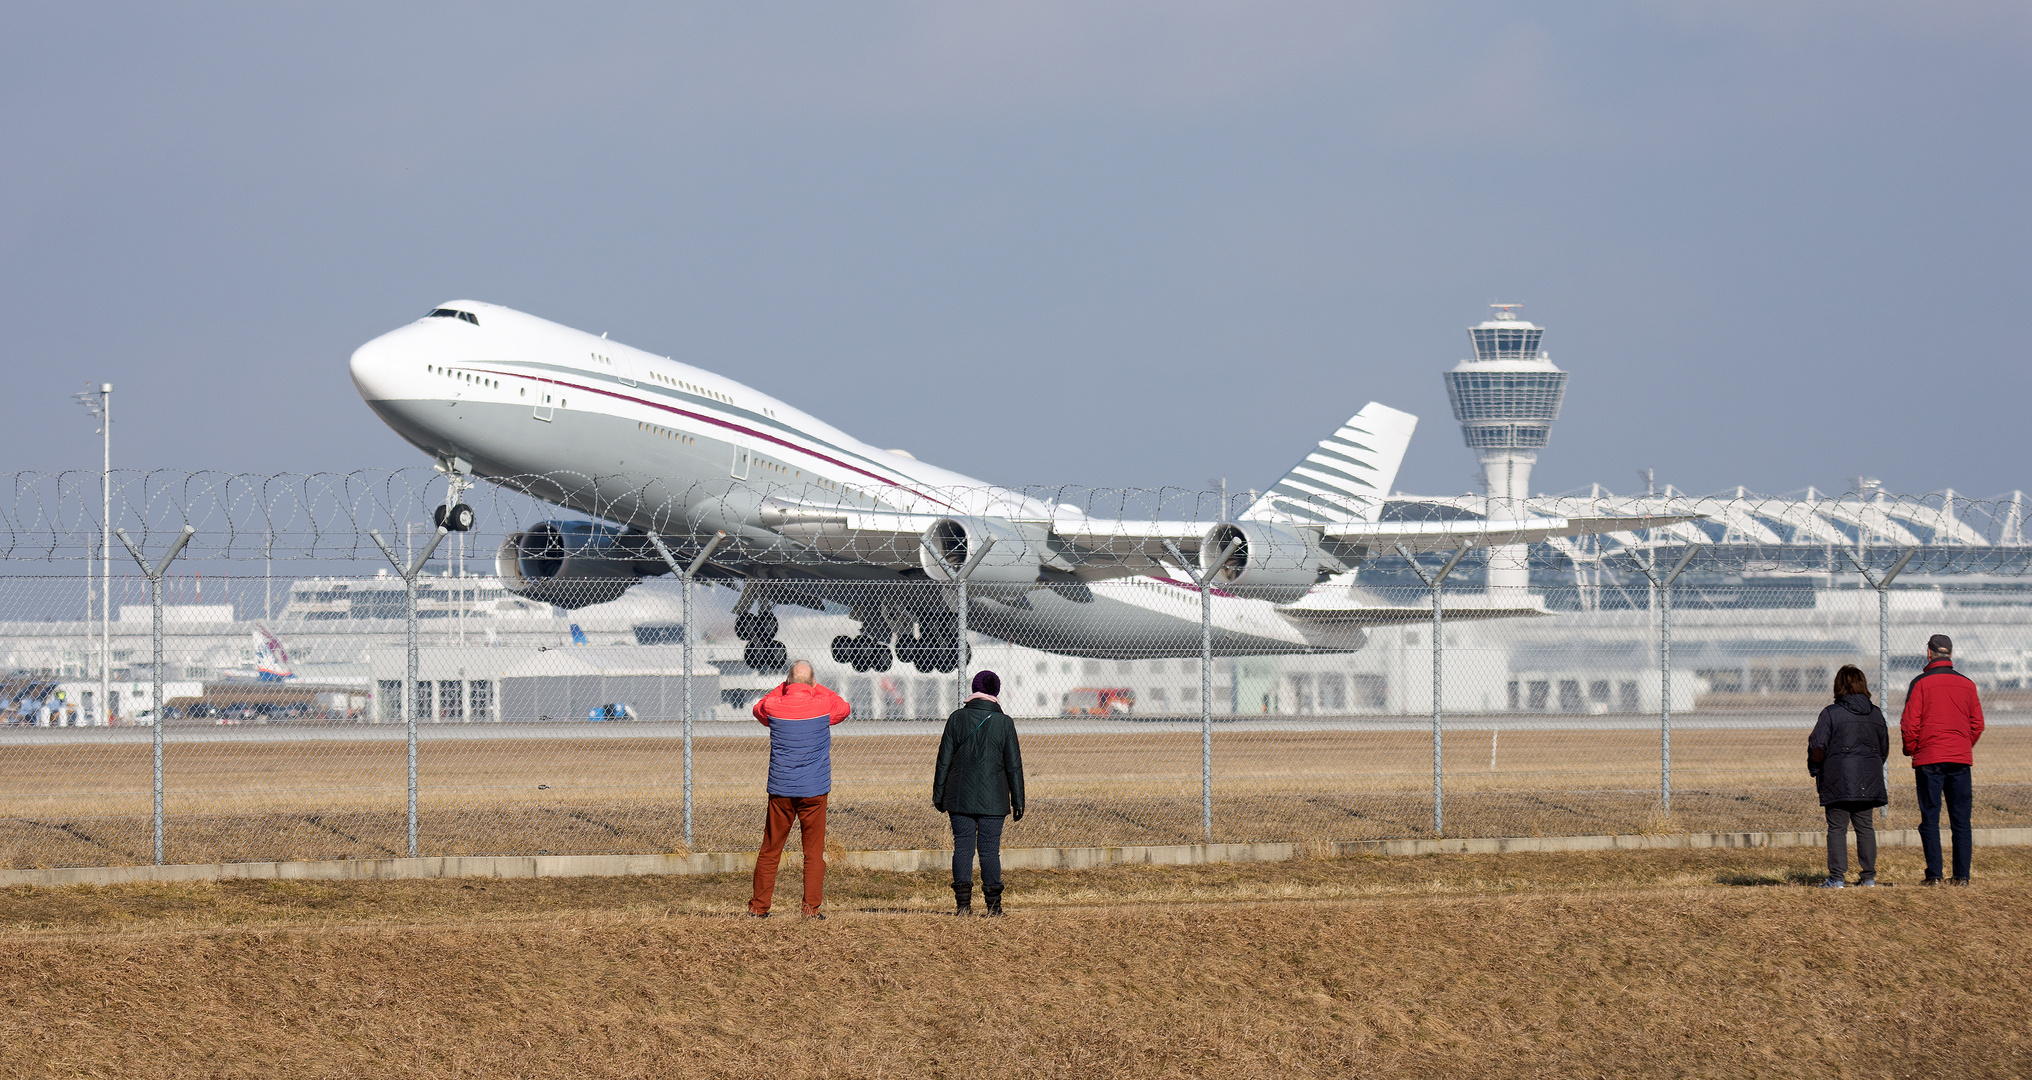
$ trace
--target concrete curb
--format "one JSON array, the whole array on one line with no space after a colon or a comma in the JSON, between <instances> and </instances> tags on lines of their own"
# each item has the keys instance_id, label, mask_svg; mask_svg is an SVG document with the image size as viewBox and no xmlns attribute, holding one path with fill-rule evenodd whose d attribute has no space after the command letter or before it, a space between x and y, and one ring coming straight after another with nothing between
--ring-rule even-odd
<instances>
[{"instance_id":1,"label":"concrete curb","mask_svg":"<svg viewBox=\"0 0 2032 1080\"><path fill-rule=\"evenodd\" d=\"M514 878L689 875L751 872L756 859L752 852L649 855L481 856L0 870L0 887L48 887L241 880L345 881L444 878ZM1449 854L1541 853L1628 850L1817 847L1825 843L1824 831L1797 831L1486 838L1462 838L1078 847L1015 848L1002 851L1005 869L1080 869L1111 865L1191 865L1262 862L1361 855L1411 856ZM892 872L940 872L950 867L951 849L853 851L834 854L833 866ZM1974 829L1978 847L2032 846L2032 828ZM1879 846L1918 847L1917 830L1879 830Z\"/></svg>"}]
</instances>

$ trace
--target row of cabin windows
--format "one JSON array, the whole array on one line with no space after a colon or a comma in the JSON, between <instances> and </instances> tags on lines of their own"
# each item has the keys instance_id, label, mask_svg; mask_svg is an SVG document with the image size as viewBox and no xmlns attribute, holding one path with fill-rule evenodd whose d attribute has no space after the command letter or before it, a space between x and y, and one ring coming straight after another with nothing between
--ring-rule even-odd
<instances>
[{"instance_id":1,"label":"row of cabin windows","mask_svg":"<svg viewBox=\"0 0 2032 1080\"><path fill-rule=\"evenodd\" d=\"M457 379L468 384L489 388L499 388L498 380L489 379L467 372L455 371L451 369L434 365L427 365L427 370L434 374Z\"/></svg>"},{"instance_id":2,"label":"row of cabin windows","mask_svg":"<svg viewBox=\"0 0 2032 1080\"><path fill-rule=\"evenodd\" d=\"M657 373L652 372L649 376L651 380L670 387L709 397L722 402L731 403L731 399L727 396L690 383L685 382Z\"/></svg>"},{"instance_id":3,"label":"row of cabin windows","mask_svg":"<svg viewBox=\"0 0 2032 1080\"><path fill-rule=\"evenodd\" d=\"M640 430L678 442L684 445L695 445L696 441L694 437L663 427L640 421L637 426Z\"/></svg>"}]
</instances>

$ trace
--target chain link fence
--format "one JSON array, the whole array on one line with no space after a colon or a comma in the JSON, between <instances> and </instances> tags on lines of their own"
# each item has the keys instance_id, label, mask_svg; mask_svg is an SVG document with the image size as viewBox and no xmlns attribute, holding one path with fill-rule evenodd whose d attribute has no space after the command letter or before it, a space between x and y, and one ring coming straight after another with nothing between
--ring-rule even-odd
<instances>
[{"instance_id":1,"label":"chain link fence","mask_svg":"<svg viewBox=\"0 0 2032 1080\"><path fill-rule=\"evenodd\" d=\"M474 531L443 533L432 522L431 474L327 477L115 476L116 521L98 521L98 474L15 478L0 563L0 862L21 867L376 857L751 849L758 842L768 734L746 711L793 659L806 658L855 711L835 732L831 837L846 848L937 848L948 841L928 793L939 732L974 670L997 670L1022 739L1031 807L1008 841L1023 846L1818 828L1804 739L1844 663L1863 669L1893 723L1928 634L1953 634L1961 668L1980 684L1991 725L1977 751L1976 825L2032 825L2032 620L2019 502L1918 498L1651 500L1708 516L1670 529L1533 544L1529 598L1491 599L1480 579L1481 549L1380 551L1297 597L1225 584L1177 547L1138 576L1015 583L894 573L826 576L770 554L768 538L711 536L681 520L626 549L635 572L538 589L511 565L535 522L570 517L512 485L480 493ZM1083 511L1191 516L1217 525L1226 510L1198 493L1082 492ZM1395 501L1385 515L1448 521L1473 510L1473 499ZM1533 508L1574 517L1652 507L1607 496ZM1888 824L1913 825L1912 790L1894 753ZM552 497L567 483L552 477L522 487Z\"/></svg>"}]
</instances>

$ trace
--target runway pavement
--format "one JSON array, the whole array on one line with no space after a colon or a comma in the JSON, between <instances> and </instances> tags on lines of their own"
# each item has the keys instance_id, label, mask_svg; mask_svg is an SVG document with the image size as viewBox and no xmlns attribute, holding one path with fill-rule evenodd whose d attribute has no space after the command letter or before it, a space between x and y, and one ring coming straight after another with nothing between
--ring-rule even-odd
<instances>
[{"instance_id":1,"label":"runway pavement","mask_svg":"<svg viewBox=\"0 0 2032 1080\"><path fill-rule=\"evenodd\" d=\"M171 723L164 731L165 743L260 744L298 742L401 742L407 737L404 724L277 722L230 725ZM514 723L419 723L419 741L681 739L682 723L650 721ZM1657 715L1471 714L1443 718L1445 731L1598 731L1657 730L1661 721ZM1215 717L1215 733L1392 732L1430 729L1430 716L1282 717ZM1133 735L1199 731L1197 718L1129 719L1094 717L1017 718L1019 733L1038 735ZM151 742L153 732L146 726L106 728L0 728L0 749L11 746L108 745ZM1786 712L1683 713L1672 718L1674 731L1798 729L1803 736L1814 721L1812 713ZM849 720L833 729L836 737L914 736L935 738L943 731L943 719ZM694 723L695 738L767 738L767 728L750 721L709 720ZM2032 726L2032 714L1989 716L1990 726Z\"/></svg>"}]
</instances>

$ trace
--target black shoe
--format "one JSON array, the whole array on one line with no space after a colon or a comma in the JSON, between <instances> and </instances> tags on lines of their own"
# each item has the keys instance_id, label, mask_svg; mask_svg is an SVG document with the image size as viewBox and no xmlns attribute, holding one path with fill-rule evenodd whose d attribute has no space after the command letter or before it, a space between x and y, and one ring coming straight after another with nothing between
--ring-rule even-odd
<instances>
[{"instance_id":1,"label":"black shoe","mask_svg":"<svg viewBox=\"0 0 2032 1080\"><path fill-rule=\"evenodd\" d=\"M765 919L769 917L769 912L761 912L759 913L750 911L750 912L745 913L751 918Z\"/></svg>"},{"instance_id":2,"label":"black shoe","mask_svg":"<svg viewBox=\"0 0 2032 1080\"><path fill-rule=\"evenodd\" d=\"M1970 884L1970 879L1966 877L1958 877L1949 880L1948 884L1952 886L1965 887Z\"/></svg>"},{"instance_id":3,"label":"black shoe","mask_svg":"<svg viewBox=\"0 0 2032 1080\"><path fill-rule=\"evenodd\" d=\"M1001 900L1004 889L1003 885L984 885L983 892L987 905L986 917L1003 917L1005 913L1002 907Z\"/></svg>"},{"instance_id":4,"label":"black shoe","mask_svg":"<svg viewBox=\"0 0 2032 1080\"><path fill-rule=\"evenodd\" d=\"M828 917L822 912L815 912L802 917L807 920L815 920L824 921Z\"/></svg>"},{"instance_id":5,"label":"black shoe","mask_svg":"<svg viewBox=\"0 0 2032 1080\"><path fill-rule=\"evenodd\" d=\"M1944 878L1929 876L1924 879L1921 884L1924 887L1933 887L1940 886L1943 882Z\"/></svg>"},{"instance_id":6,"label":"black shoe","mask_svg":"<svg viewBox=\"0 0 2032 1080\"><path fill-rule=\"evenodd\" d=\"M963 917L971 915L972 882L962 882L954 881L952 885L956 907L955 915Z\"/></svg>"}]
</instances>

